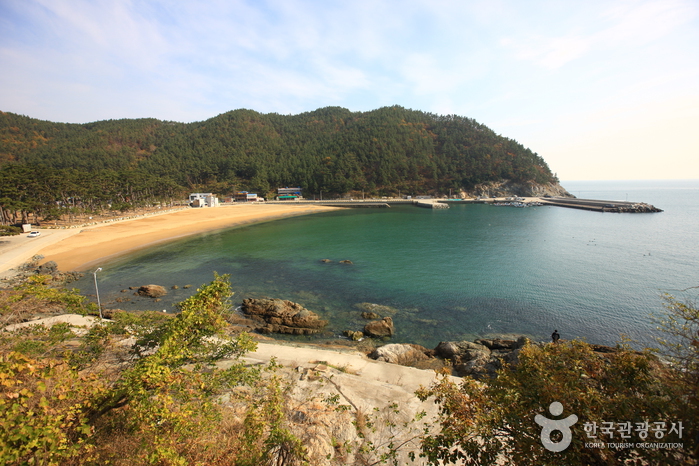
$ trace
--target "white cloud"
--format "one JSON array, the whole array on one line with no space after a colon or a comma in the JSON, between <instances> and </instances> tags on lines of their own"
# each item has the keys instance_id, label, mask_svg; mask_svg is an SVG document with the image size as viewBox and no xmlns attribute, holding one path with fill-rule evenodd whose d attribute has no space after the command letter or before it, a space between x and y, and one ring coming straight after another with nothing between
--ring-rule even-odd
<instances>
[{"instance_id":1,"label":"white cloud","mask_svg":"<svg viewBox=\"0 0 699 466\"><path fill-rule=\"evenodd\" d=\"M571 16L562 19L564 24L569 24L569 31L563 34L527 33L525 29L520 36L506 36L500 39L501 45L511 48L518 59L532 61L547 69L556 69L576 60L597 53L603 54L631 49L650 43L674 32L676 28L694 20L699 12L699 5L685 0L627 0L616 2L584 21L578 21L574 16L577 12L571 8Z\"/></svg>"}]
</instances>

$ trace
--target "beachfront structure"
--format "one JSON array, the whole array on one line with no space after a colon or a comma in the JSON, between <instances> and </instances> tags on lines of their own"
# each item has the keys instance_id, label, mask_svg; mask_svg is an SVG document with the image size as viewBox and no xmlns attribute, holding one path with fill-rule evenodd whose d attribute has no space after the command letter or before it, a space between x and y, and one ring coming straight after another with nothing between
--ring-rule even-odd
<instances>
[{"instance_id":1,"label":"beachfront structure","mask_svg":"<svg viewBox=\"0 0 699 466\"><path fill-rule=\"evenodd\" d=\"M302 199L302 187L286 187L284 188L277 188L277 200L289 200Z\"/></svg>"},{"instance_id":2,"label":"beachfront structure","mask_svg":"<svg viewBox=\"0 0 699 466\"><path fill-rule=\"evenodd\" d=\"M211 193L191 193L189 196L189 202L192 207L215 207L219 205L219 202L217 197Z\"/></svg>"},{"instance_id":3,"label":"beachfront structure","mask_svg":"<svg viewBox=\"0 0 699 466\"><path fill-rule=\"evenodd\" d=\"M256 202L260 199L256 193L250 193L246 191L242 191L234 193L234 198L235 202Z\"/></svg>"}]
</instances>

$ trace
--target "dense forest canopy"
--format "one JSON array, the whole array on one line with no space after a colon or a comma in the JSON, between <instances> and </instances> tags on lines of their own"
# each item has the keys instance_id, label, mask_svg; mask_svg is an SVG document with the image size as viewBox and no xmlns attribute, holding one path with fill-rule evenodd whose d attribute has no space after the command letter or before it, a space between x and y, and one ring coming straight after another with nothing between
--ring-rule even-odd
<instances>
[{"instance_id":1,"label":"dense forest canopy","mask_svg":"<svg viewBox=\"0 0 699 466\"><path fill-rule=\"evenodd\" d=\"M309 198L322 192L327 196L362 191L368 194L393 195L398 193L437 194L467 190L480 183L502 180L524 183L546 184L558 181L541 157L515 141L501 136L472 119L454 115L437 115L393 106L366 112L354 112L338 107L329 107L296 115L263 114L250 110L234 110L204 121L187 124L153 119L110 120L84 124L54 123L0 111L0 174L3 187L0 198L17 199L11 188L6 192L5 185L24 173L23 183L52 184L60 179L64 184L81 186L82 194L64 188L61 194L45 193L51 201L84 198L89 190L92 204L106 201L129 203L137 199L160 198L192 190L205 190L224 195L236 190L247 190L267 196L280 186L301 186ZM122 182L130 183L130 192L119 190ZM114 183L118 192L109 191Z\"/></svg>"}]
</instances>

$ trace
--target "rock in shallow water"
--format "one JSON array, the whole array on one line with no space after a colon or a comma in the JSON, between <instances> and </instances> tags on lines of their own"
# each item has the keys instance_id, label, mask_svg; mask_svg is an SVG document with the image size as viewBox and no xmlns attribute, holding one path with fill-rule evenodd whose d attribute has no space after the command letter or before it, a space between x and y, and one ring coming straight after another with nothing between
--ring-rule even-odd
<instances>
[{"instance_id":1,"label":"rock in shallow water","mask_svg":"<svg viewBox=\"0 0 699 466\"><path fill-rule=\"evenodd\" d=\"M254 318L259 322L266 324L256 329L262 333L280 333L302 335L307 335L317 333L328 324L328 321L320 319L318 315L299 304L287 300L262 298L258 299L249 298L243 301L241 309L247 315Z\"/></svg>"},{"instance_id":2,"label":"rock in shallow water","mask_svg":"<svg viewBox=\"0 0 699 466\"><path fill-rule=\"evenodd\" d=\"M393 335L395 330L393 322L391 317L386 317L381 320L373 321L366 324L364 328L364 334L374 337L389 337Z\"/></svg>"},{"instance_id":3,"label":"rock in shallow water","mask_svg":"<svg viewBox=\"0 0 699 466\"><path fill-rule=\"evenodd\" d=\"M137 294L140 296L155 298L159 298L167 294L166 290L163 286L150 284L152 285L148 285L142 286L138 289Z\"/></svg>"}]
</instances>

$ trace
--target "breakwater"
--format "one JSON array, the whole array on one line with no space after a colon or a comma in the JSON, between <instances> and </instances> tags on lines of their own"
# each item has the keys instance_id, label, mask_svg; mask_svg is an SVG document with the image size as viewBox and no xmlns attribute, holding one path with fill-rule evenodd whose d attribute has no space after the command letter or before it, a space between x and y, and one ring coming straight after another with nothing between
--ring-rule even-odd
<instances>
[{"instance_id":1,"label":"breakwater","mask_svg":"<svg viewBox=\"0 0 699 466\"><path fill-rule=\"evenodd\" d=\"M378 199L356 200L352 199L330 200L307 200L281 201L267 201L266 204L288 204L293 205L304 204L308 204L337 207L360 208L372 207L387 208L393 205L412 205L425 208L442 209L450 208L443 200L433 199L392 199ZM474 202L469 200L458 201L461 202Z\"/></svg>"},{"instance_id":2,"label":"breakwater","mask_svg":"<svg viewBox=\"0 0 699 466\"><path fill-rule=\"evenodd\" d=\"M385 199L372 199L308 200L282 201L267 201L268 204L309 204L338 207L359 208L375 207L386 208L392 205L411 205L424 208L439 209L448 209L450 204L467 204L478 203L493 204L511 201L511 198L463 199L402 199L389 198ZM635 213L645 213L662 212L662 210L650 204L639 202L555 197L547 198L529 197L531 198L517 198L520 206L539 205L547 205L602 212Z\"/></svg>"},{"instance_id":3,"label":"breakwater","mask_svg":"<svg viewBox=\"0 0 699 466\"><path fill-rule=\"evenodd\" d=\"M540 202L546 205L551 205L579 209L602 212L633 213L645 213L662 212L662 210L651 205L644 203L624 201L615 201L573 198L562 198L556 197L554 198L542 198Z\"/></svg>"}]
</instances>

